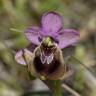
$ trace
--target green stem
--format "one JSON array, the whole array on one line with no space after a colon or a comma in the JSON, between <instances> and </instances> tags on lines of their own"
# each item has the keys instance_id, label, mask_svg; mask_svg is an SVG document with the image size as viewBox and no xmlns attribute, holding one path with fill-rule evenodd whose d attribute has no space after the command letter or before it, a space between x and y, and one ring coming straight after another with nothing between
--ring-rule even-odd
<instances>
[{"instance_id":1,"label":"green stem","mask_svg":"<svg viewBox=\"0 0 96 96\"><path fill-rule=\"evenodd\" d=\"M51 91L53 95L54 96L62 96L61 85L61 80L47 80L49 79L42 81L48 86Z\"/></svg>"},{"instance_id":2,"label":"green stem","mask_svg":"<svg viewBox=\"0 0 96 96\"><path fill-rule=\"evenodd\" d=\"M53 96L62 96L61 87L61 81L60 80L56 80L54 81L53 82L53 86L52 90Z\"/></svg>"}]
</instances>

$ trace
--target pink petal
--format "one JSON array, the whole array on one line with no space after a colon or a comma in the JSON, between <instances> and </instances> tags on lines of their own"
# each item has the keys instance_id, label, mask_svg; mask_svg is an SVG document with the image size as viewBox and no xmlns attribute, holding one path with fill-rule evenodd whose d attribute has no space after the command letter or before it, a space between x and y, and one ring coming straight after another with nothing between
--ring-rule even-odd
<instances>
[{"instance_id":1,"label":"pink petal","mask_svg":"<svg viewBox=\"0 0 96 96\"><path fill-rule=\"evenodd\" d=\"M79 39L79 34L76 30L72 29L65 29L64 31L59 34L58 38L59 42L58 46L62 49L71 45L73 45L77 43Z\"/></svg>"},{"instance_id":2,"label":"pink petal","mask_svg":"<svg viewBox=\"0 0 96 96\"><path fill-rule=\"evenodd\" d=\"M15 58L16 62L22 65L27 65L24 57L24 51L26 55L27 53L27 56L33 57L32 56L32 54L29 50L25 49L22 49L24 50L20 50L16 53Z\"/></svg>"},{"instance_id":3,"label":"pink petal","mask_svg":"<svg viewBox=\"0 0 96 96\"><path fill-rule=\"evenodd\" d=\"M54 12L47 12L49 13L45 13L42 17L41 24L42 22L42 29L43 29L42 33L45 34L50 35L48 36L53 35L55 35L62 27L62 19L60 15Z\"/></svg>"},{"instance_id":4,"label":"pink petal","mask_svg":"<svg viewBox=\"0 0 96 96\"><path fill-rule=\"evenodd\" d=\"M38 39L39 32L40 28L36 27L31 27L27 29L25 33L26 38L31 42L36 45L39 45L40 43Z\"/></svg>"}]
</instances>

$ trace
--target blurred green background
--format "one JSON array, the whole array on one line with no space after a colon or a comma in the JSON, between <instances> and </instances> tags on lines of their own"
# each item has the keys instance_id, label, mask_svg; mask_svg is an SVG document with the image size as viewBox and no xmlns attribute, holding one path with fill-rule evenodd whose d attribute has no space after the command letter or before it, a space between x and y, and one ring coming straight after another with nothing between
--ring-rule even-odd
<instances>
[{"instance_id":1,"label":"blurred green background","mask_svg":"<svg viewBox=\"0 0 96 96\"><path fill-rule=\"evenodd\" d=\"M17 64L14 59L14 55L16 50L26 47L29 43L26 39L23 34L25 30L28 26L36 25L40 26L40 19L41 15L45 12L52 11L54 11L60 14L63 18L64 28L73 28L79 31L80 33L80 41L75 51L75 55L74 55L80 62L76 62L76 61L72 59L72 66L76 68L76 72L73 76L66 78L69 79L62 82L70 85L68 85L73 91L77 92L81 96L96 96L96 0L0 0L0 96L51 96L51 95L47 87L41 82L39 80L35 81L31 79L30 78L26 67ZM63 89L65 95L63 96L80 96L78 95L72 95L69 90ZM84 66L77 64L83 62ZM16 30L13 29L18 29ZM86 66L87 68L84 67Z\"/></svg>"}]
</instances>

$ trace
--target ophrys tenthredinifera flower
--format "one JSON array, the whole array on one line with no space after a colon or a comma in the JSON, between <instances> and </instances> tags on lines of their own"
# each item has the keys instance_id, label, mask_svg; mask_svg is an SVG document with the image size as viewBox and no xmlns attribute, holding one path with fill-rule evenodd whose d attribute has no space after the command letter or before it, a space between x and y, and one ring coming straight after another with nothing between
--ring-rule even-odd
<instances>
[{"instance_id":1,"label":"ophrys tenthredinifera flower","mask_svg":"<svg viewBox=\"0 0 96 96\"><path fill-rule=\"evenodd\" d=\"M29 66L28 67L29 72L30 71L33 76L41 78L41 76L43 76L48 79L52 80L56 80L62 78L65 72L66 68L65 63L61 49L65 48L71 45L72 46L73 46L77 43L79 38L79 34L76 30L72 29L63 29L62 17L58 14L54 12L47 12L49 13L44 13L41 19L41 26L37 27L36 26L30 27L26 30L25 35L26 37L32 44L37 45L39 46L33 50L35 51L33 52L32 52L27 49L26 48L19 51L17 53L15 57L15 59L18 63Z\"/></svg>"}]
</instances>

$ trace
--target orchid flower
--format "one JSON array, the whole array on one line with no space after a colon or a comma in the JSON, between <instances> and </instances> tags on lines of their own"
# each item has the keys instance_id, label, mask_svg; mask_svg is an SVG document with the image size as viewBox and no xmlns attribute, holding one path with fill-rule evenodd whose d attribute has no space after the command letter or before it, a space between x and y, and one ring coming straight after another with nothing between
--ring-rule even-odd
<instances>
[{"instance_id":1,"label":"orchid flower","mask_svg":"<svg viewBox=\"0 0 96 96\"><path fill-rule=\"evenodd\" d=\"M73 46L78 42L79 38L79 34L76 30L72 29L63 29L63 22L62 17L57 13L53 12L43 13L41 20L41 26L37 27L38 26L33 26L28 28L25 33L26 38L33 44L39 46L33 50L35 51L33 52L32 52L27 49L26 48L21 50L16 53L15 58L15 59L19 64L26 65L28 66L28 70L30 71L33 76L38 77L44 76L45 77L52 80L56 80L62 78L64 75L66 68L65 63L61 49L63 49L71 45Z\"/></svg>"}]
</instances>

